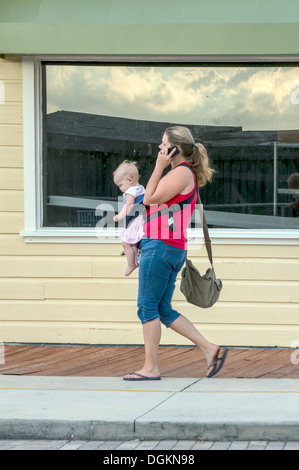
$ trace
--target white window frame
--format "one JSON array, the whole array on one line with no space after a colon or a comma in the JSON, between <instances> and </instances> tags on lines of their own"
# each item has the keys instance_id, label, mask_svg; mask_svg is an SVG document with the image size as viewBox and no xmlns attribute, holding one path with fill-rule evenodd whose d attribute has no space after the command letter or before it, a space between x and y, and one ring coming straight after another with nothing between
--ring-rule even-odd
<instances>
[{"instance_id":1,"label":"white window frame","mask_svg":"<svg viewBox=\"0 0 299 470\"><path fill-rule=\"evenodd\" d=\"M117 62L128 61L128 57L111 58L107 57L94 57L90 56L84 57L48 57L23 56L23 135L24 171L24 230L19 233L27 243L119 243L119 234L121 229L115 228L104 229L102 234L96 233L95 228L70 228L41 227L42 206L41 202L42 188L41 154L42 142L41 77L41 64L43 60L82 62L94 61L105 62L103 61ZM212 244L279 245L299 245L299 230L283 229L209 229ZM244 57L234 57L233 61L237 63L246 61L251 62L266 61L277 62L290 61L290 57L262 58L251 57L244 60ZM197 243L195 229L189 228L188 235L191 242ZM156 58L151 59L159 61L176 60L176 58ZM216 61L214 57L200 57L201 61L204 59L211 62ZM232 61L232 57L226 58L220 57L221 62ZM187 59L195 62L195 57ZM186 62L186 57L180 60ZM299 57L295 57L294 59L298 61Z\"/></svg>"}]
</instances>

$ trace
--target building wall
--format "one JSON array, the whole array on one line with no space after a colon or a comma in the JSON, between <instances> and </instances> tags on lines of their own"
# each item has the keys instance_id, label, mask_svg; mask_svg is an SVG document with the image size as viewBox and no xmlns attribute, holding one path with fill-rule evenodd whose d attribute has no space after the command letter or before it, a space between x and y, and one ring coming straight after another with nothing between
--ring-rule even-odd
<instances>
[{"instance_id":1,"label":"building wall","mask_svg":"<svg viewBox=\"0 0 299 470\"><path fill-rule=\"evenodd\" d=\"M143 342L142 331L136 315L137 281L137 271L127 279L123 275L127 259L120 256L121 246L116 243L69 243L26 243L19 233L24 229L23 190L22 108L22 60L13 56L6 56L0 60L0 83L5 93L5 100L0 100L0 328L0 341L7 342L94 344L139 344ZM215 268L224 285L220 300L212 309L202 310L187 304L179 290L179 278L174 297L174 306L191 320L207 338L222 345L249 346L290 346L293 341L299 340L299 282L298 278L299 256L299 246L219 245L214 244L213 251ZM190 257L201 271L209 266L204 246L198 251L190 251ZM187 340L163 328L162 344L189 344Z\"/></svg>"}]
</instances>

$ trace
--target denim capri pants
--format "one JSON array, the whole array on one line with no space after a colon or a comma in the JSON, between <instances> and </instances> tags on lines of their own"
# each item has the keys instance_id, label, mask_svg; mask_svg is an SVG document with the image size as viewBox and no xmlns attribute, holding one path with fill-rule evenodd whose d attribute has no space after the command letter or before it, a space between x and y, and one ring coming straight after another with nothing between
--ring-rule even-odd
<instances>
[{"instance_id":1,"label":"denim capri pants","mask_svg":"<svg viewBox=\"0 0 299 470\"><path fill-rule=\"evenodd\" d=\"M187 251L167 244L161 240L157 239L143 238L140 243L141 255L139 266L138 311L138 316L142 324L146 322L159 318L162 323L167 327L181 315L171 307L171 303L177 276L184 264L187 256Z\"/></svg>"}]
</instances>

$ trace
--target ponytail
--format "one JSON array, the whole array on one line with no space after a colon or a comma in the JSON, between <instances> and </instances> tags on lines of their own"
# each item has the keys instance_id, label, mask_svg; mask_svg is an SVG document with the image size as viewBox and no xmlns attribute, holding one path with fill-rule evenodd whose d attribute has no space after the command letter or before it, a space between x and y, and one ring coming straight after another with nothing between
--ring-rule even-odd
<instances>
[{"instance_id":1,"label":"ponytail","mask_svg":"<svg viewBox=\"0 0 299 470\"><path fill-rule=\"evenodd\" d=\"M206 183L211 181L215 170L211 168L207 152L205 147L201 143L196 143L193 147L193 153L189 156L186 155L187 159L191 166L196 176L197 183L199 187L203 187Z\"/></svg>"}]
</instances>

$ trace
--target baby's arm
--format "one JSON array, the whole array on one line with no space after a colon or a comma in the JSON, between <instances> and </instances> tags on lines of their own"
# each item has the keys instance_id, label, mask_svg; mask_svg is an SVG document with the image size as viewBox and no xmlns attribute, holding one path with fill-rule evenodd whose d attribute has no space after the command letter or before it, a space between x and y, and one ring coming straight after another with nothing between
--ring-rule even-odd
<instances>
[{"instance_id":1,"label":"baby's arm","mask_svg":"<svg viewBox=\"0 0 299 470\"><path fill-rule=\"evenodd\" d=\"M133 195L129 194L127 194L126 197L126 203L123 207L119 214L115 215L113 218L114 221L117 222L125 217L130 211L133 207L135 202L135 198Z\"/></svg>"}]
</instances>

